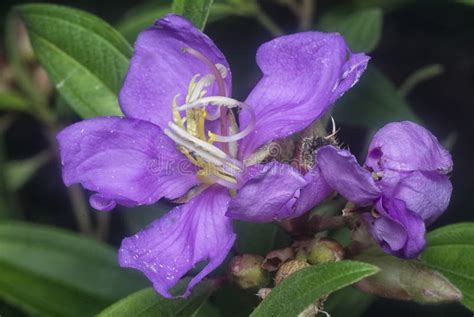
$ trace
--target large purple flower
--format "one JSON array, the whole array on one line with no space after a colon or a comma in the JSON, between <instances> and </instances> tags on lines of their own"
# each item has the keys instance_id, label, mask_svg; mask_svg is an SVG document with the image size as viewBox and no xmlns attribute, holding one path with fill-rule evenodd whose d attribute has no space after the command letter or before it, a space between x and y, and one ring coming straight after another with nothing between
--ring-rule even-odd
<instances>
[{"instance_id":1,"label":"large purple flower","mask_svg":"<svg viewBox=\"0 0 474 317\"><path fill-rule=\"evenodd\" d=\"M414 123L406 121L388 124L375 134L370 145L364 167L360 166L353 155L346 150L341 150L331 146L321 148L317 156L318 164L327 183L348 200L361 207L370 206L375 209L376 213L365 213L364 216L372 235L385 251L399 257L410 258L416 257L425 247L425 227L439 217L448 206L452 190L452 186L447 174L452 170L452 160L448 151L441 146L437 140L429 131Z\"/></svg>"},{"instance_id":2,"label":"large purple flower","mask_svg":"<svg viewBox=\"0 0 474 317\"><path fill-rule=\"evenodd\" d=\"M207 261L207 265L191 281L186 292L221 263L231 248L235 239L230 218L262 222L300 216L332 192L316 167L304 174L289 165L275 161L265 164L248 159L254 151L270 141L288 136L303 129L321 116L332 103L356 82L366 67L368 57L362 54L351 54L341 35L310 32L281 37L260 46L256 59L264 75L244 103L231 98L231 73L226 59L210 39L182 17L168 14L140 34L119 99L125 117L97 118L80 122L68 127L58 135L63 166L63 176L65 184L81 183L86 189L95 192L90 199L91 205L100 210L112 210L117 203L126 206L152 204L162 198L175 199L186 194L188 200L132 237L124 239L119 254L120 265L139 269L152 281L155 289L164 296L169 297L169 290L198 262ZM241 108L238 127L231 108Z\"/></svg>"}]
</instances>

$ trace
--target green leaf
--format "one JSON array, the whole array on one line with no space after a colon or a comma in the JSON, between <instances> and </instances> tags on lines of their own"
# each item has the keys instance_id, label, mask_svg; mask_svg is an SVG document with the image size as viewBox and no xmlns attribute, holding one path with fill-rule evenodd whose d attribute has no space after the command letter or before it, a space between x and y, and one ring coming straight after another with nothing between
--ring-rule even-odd
<instances>
[{"instance_id":1,"label":"green leaf","mask_svg":"<svg viewBox=\"0 0 474 317\"><path fill-rule=\"evenodd\" d=\"M287 236L277 225L269 223L264 224L235 221L234 224L234 228L237 234L236 248L239 253L248 253L264 255L274 249L282 246L278 244L286 245Z\"/></svg>"},{"instance_id":2,"label":"green leaf","mask_svg":"<svg viewBox=\"0 0 474 317\"><path fill-rule=\"evenodd\" d=\"M133 43L141 31L150 26L153 25L154 21L171 12L171 5L164 5L149 7L151 6L147 5L136 9L127 14L121 21L117 26L117 30L130 42Z\"/></svg>"},{"instance_id":3,"label":"green leaf","mask_svg":"<svg viewBox=\"0 0 474 317\"><path fill-rule=\"evenodd\" d=\"M409 120L417 122L421 122L398 92L396 88L390 80L373 65L369 65L366 71L362 76L359 82L338 101L334 109L334 116L336 120L346 124L370 128L378 128L391 121Z\"/></svg>"},{"instance_id":4,"label":"green leaf","mask_svg":"<svg viewBox=\"0 0 474 317\"><path fill-rule=\"evenodd\" d=\"M9 192L15 192L23 186L44 164L48 162L50 158L50 154L47 152L43 152L38 154L31 158L23 160L9 161L5 163L5 177L6 187Z\"/></svg>"},{"instance_id":5,"label":"green leaf","mask_svg":"<svg viewBox=\"0 0 474 317\"><path fill-rule=\"evenodd\" d=\"M172 7L172 11L175 13L183 16L190 20L193 24L193 25L202 30L204 29L213 1L214 0L173 0Z\"/></svg>"},{"instance_id":6,"label":"green leaf","mask_svg":"<svg viewBox=\"0 0 474 317\"><path fill-rule=\"evenodd\" d=\"M114 29L101 19L83 11L62 6L43 4L29 4L16 7L15 11L26 24L34 52L59 92L69 105L82 117L90 117L112 115L120 115L121 113L118 103L117 96L127 69L132 50L127 41Z\"/></svg>"},{"instance_id":7,"label":"green leaf","mask_svg":"<svg viewBox=\"0 0 474 317\"><path fill-rule=\"evenodd\" d=\"M92 315L119 299L143 287L146 283L133 272L118 267L116 251L93 240L62 230L45 226L14 222L1 222L0 227L0 292L0 297L30 313L48 316L87 316Z\"/></svg>"},{"instance_id":8,"label":"green leaf","mask_svg":"<svg viewBox=\"0 0 474 317\"><path fill-rule=\"evenodd\" d=\"M365 312L371 305L375 301L376 297L375 296L363 293L355 289L350 287L346 287L330 295L329 299L324 303L324 310L328 312L332 317L354 317L363 316Z\"/></svg>"},{"instance_id":9,"label":"green leaf","mask_svg":"<svg viewBox=\"0 0 474 317\"><path fill-rule=\"evenodd\" d=\"M29 109L29 104L27 100L23 97L13 92L4 91L0 92L0 110L26 111L30 110Z\"/></svg>"},{"instance_id":10,"label":"green leaf","mask_svg":"<svg viewBox=\"0 0 474 317\"><path fill-rule=\"evenodd\" d=\"M216 287L216 283L212 281L204 281L197 285L193 290L191 295L187 298L166 299L155 292L152 288L148 288L135 293L121 300L109 307L98 315L100 317L126 317L130 316L143 317L163 317L167 316L172 317L185 317L192 316L199 311L201 307ZM173 291L174 294L183 294L190 279L184 279Z\"/></svg>"},{"instance_id":11,"label":"green leaf","mask_svg":"<svg viewBox=\"0 0 474 317\"><path fill-rule=\"evenodd\" d=\"M376 273L379 270L375 266L359 262L347 261L334 262L306 268L294 273L282 281L256 309L251 315L252 317L269 316L296 316L318 299L328 294Z\"/></svg>"},{"instance_id":12,"label":"green leaf","mask_svg":"<svg viewBox=\"0 0 474 317\"><path fill-rule=\"evenodd\" d=\"M133 9L121 20L117 26L117 30L122 33L127 40L131 43L133 43L141 31L152 25L154 21L171 12L172 12L170 5L166 4L155 5L151 6L147 4ZM213 4L210 11L207 24L215 22L230 16L249 16L253 15L255 10L254 7L247 5L238 5L218 2Z\"/></svg>"},{"instance_id":13,"label":"green leaf","mask_svg":"<svg viewBox=\"0 0 474 317\"><path fill-rule=\"evenodd\" d=\"M422 254L421 258L426 264L442 273L457 287L463 292L463 298L461 302L472 311L474 311L474 223L460 223L446 226L429 233L427 236L428 246Z\"/></svg>"},{"instance_id":14,"label":"green leaf","mask_svg":"<svg viewBox=\"0 0 474 317\"><path fill-rule=\"evenodd\" d=\"M357 52L370 52L376 47L380 40L382 29L383 16L382 11L378 8L369 8L354 12L350 14L342 13L339 10L327 12L321 19L320 23L323 30L330 32L338 32L343 35L352 51Z\"/></svg>"}]
</instances>

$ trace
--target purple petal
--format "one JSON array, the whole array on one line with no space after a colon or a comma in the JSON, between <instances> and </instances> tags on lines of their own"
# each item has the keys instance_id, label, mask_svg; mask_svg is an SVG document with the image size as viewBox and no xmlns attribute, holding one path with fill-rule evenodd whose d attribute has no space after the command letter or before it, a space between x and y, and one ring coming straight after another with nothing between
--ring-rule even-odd
<instances>
[{"instance_id":1,"label":"purple petal","mask_svg":"<svg viewBox=\"0 0 474 317\"><path fill-rule=\"evenodd\" d=\"M115 117L109 117L86 120L70 126L59 133L57 137L59 144L63 169L63 180L67 186L76 183L81 183L83 187L99 194L92 196L90 201L92 206L101 210L111 210L117 203L127 206L146 204L151 204L163 197L173 199L178 198L199 182L194 174L195 169L177 149L174 143L163 133L159 127L151 123L139 120Z\"/></svg>"},{"instance_id":2,"label":"purple petal","mask_svg":"<svg viewBox=\"0 0 474 317\"><path fill-rule=\"evenodd\" d=\"M142 271L153 284L156 291L165 297L172 297L168 290L178 283L182 277L200 261L208 261L206 265L190 282L184 295L188 295L195 284L220 265L230 250L235 240L235 235L232 230L231 220L224 215L230 198L226 189L214 185L191 200L187 204L176 207L163 217L153 222L146 228L135 235L123 240L119 253L119 262L122 267L129 267Z\"/></svg>"},{"instance_id":3,"label":"purple petal","mask_svg":"<svg viewBox=\"0 0 474 317\"><path fill-rule=\"evenodd\" d=\"M348 150L339 150L332 146L324 146L318 151L317 158L317 163L326 182L337 192L350 201L360 206L364 206L371 205L381 194L372 177L370 172L361 167L354 156Z\"/></svg>"},{"instance_id":4,"label":"purple petal","mask_svg":"<svg viewBox=\"0 0 474 317\"><path fill-rule=\"evenodd\" d=\"M302 188L299 193L299 196L293 207L295 216L299 216L310 210L327 198L333 191L333 190L325 180L322 175L320 170L318 166L317 166L303 176L308 184Z\"/></svg>"},{"instance_id":5,"label":"purple petal","mask_svg":"<svg viewBox=\"0 0 474 317\"><path fill-rule=\"evenodd\" d=\"M384 251L393 255L404 258L413 258L419 255L426 245L425 236L425 226L423 220L420 216L407 209L403 201L396 199L384 199L382 204L382 198L377 204L376 208L380 214L380 218L374 218L366 213L365 218L369 225L370 231L375 240L380 244Z\"/></svg>"},{"instance_id":6,"label":"purple petal","mask_svg":"<svg viewBox=\"0 0 474 317\"><path fill-rule=\"evenodd\" d=\"M403 122L389 123L378 131L374 136L369 147L369 152L365 164L376 171L391 169L398 171L412 171L416 170L425 171L438 171L442 173L447 173L451 171L453 163L449 153L428 130L412 122L405 121Z\"/></svg>"},{"instance_id":7,"label":"purple petal","mask_svg":"<svg viewBox=\"0 0 474 317\"><path fill-rule=\"evenodd\" d=\"M225 80L227 95L231 94L231 81L230 70L226 59L210 38L194 27L191 22L177 15L167 15L155 22L155 25L141 32L135 44L134 53L119 98L122 109L127 116L153 122L163 129L167 127L168 122L172 120L172 103L175 96L179 93L178 104L184 103L189 83L194 75L199 74L204 75L211 72L206 64L188 53L181 51L185 48L195 49L208 58L212 63L225 65L228 75ZM218 94L216 84L207 89L210 95Z\"/></svg>"},{"instance_id":8,"label":"purple petal","mask_svg":"<svg viewBox=\"0 0 474 317\"><path fill-rule=\"evenodd\" d=\"M254 109L257 119L254 131L241 142L239 152L240 158L246 158L256 149L269 141L288 136L303 129L323 114L333 102L348 89L355 84L365 68L369 58L362 54L352 55L341 35L334 33L304 32L277 38L264 44L258 49L256 59L259 66L263 73L263 77L250 94L245 102ZM246 126L251 118L247 112L241 112L240 121L242 126Z\"/></svg>"},{"instance_id":9,"label":"purple petal","mask_svg":"<svg viewBox=\"0 0 474 317\"><path fill-rule=\"evenodd\" d=\"M428 224L432 223L435 220L445 211L449 204L452 191L452 186L449 178L445 175L440 175L434 172L412 172L399 183L394 192L394 197L405 202L407 208L417 214Z\"/></svg>"},{"instance_id":10,"label":"purple petal","mask_svg":"<svg viewBox=\"0 0 474 317\"><path fill-rule=\"evenodd\" d=\"M296 199L295 194L306 185L306 180L297 170L286 164L280 163L275 160L267 164L262 164L250 166L240 182L242 186L238 191L236 196L231 200L227 214L231 218L247 221L256 222L266 222L294 217L295 215L291 207Z\"/></svg>"}]
</instances>

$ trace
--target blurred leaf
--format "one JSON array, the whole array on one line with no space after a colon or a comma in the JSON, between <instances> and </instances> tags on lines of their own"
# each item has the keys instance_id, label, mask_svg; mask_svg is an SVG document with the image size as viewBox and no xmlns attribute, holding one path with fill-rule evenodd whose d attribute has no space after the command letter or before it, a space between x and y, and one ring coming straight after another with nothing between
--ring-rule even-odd
<instances>
[{"instance_id":1,"label":"blurred leaf","mask_svg":"<svg viewBox=\"0 0 474 317\"><path fill-rule=\"evenodd\" d=\"M350 14L342 13L338 10L327 12L321 19L320 24L323 30L330 32L338 32L343 35L352 51L357 52L370 52L376 47L380 40L382 29L383 16L382 11L378 8L371 8L353 12Z\"/></svg>"},{"instance_id":2,"label":"blurred leaf","mask_svg":"<svg viewBox=\"0 0 474 317\"><path fill-rule=\"evenodd\" d=\"M193 24L193 25L202 30L204 29L213 1L214 0L173 0L172 7L172 11L175 13L183 16L190 20Z\"/></svg>"},{"instance_id":3,"label":"blurred leaf","mask_svg":"<svg viewBox=\"0 0 474 317\"><path fill-rule=\"evenodd\" d=\"M18 43L18 37L22 35L20 34L21 22L11 11L7 17L6 21L5 36L5 46L7 58L10 66L11 66L14 77L20 88L28 97L32 103L31 106L45 103L45 98L38 92L31 75L29 72L26 61L22 59L22 55L19 50Z\"/></svg>"},{"instance_id":4,"label":"blurred leaf","mask_svg":"<svg viewBox=\"0 0 474 317\"><path fill-rule=\"evenodd\" d=\"M377 6L381 8L386 12L387 12L402 8L402 7L407 5L413 3L413 4L417 2L416 0L354 0L353 3L356 8L365 8L370 7ZM430 3L434 0L429 0L431 1L426 1L426 3Z\"/></svg>"},{"instance_id":5,"label":"blurred leaf","mask_svg":"<svg viewBox=\"0 0 474 317\"><path fill-rule=\"evenodd\" d=\"M151 6L147 5L136 9L127 14L123 20L117 25L117 29L129 42L133 43L137 37L140 32L146 28L153 25L154 21L171 12L171 5L162 5L154 7L149 7Z\"/></svg>"},{"instance_id":6,"label":"blurred leaf","mask_svg":"<svg viewBox=\"0 0 474 317\"><path fill-rule=\"evenodd\" d=\"M23 160L9 161L5 163L5 178L7 190L10 192L15 192L19 189L32 177L33 177L37 170L41 168L44 164L48 162L50 158L50 154L47 152L43 152L38 154L31 158Z\"/></svg>"},{"instance_id":7,"label":"blurred leaf","mask_svg":"<svg viewBox=\"0 0 474 317\"><path fill-rule=\"evenodd\" d=\"M461 4L470 5L474 6L474 0L456 0L456 2Z\"/></svg>"},{"instance_id":8,"label":"blurred leaf","mask_svg":"<svg viewBox=\"0 0 474 317\"><path fill-rule=\"evenodd\" d=\"M143 5L131 10L119 23L117 26L118 31L120 31L129 42L133 43L141 31L153 25L154 21L171 12L171 4L164 4L152 5L146 4L148 5ZM230 16L249 16L254 13L254 9L252 6L244 5L238 5L222 2L217 2L212 5L210 11L207 23L211 23Z\"/></svg>"},{"instance_id":9,"label":"blurred leaf","mask_svg":"<svg viewBox=\"0 0 474 317\"><path fill-rule=\"evenodd\" d=\"M50 316L89 316L95 314L108 305L138 289L142 288L146 283L131 271L119 268L117 264L117 256L114 250L93 240L62 230L51 227L23 223L3 222L0 226L0 297L12 304L18 306L29 313Z\"/></svg>"},{"instance_id":10,"label":"blurred leaf","mask_svg":"<svg viewBox=\"0 0 474 317\"><path fill-rule=\"evenodd\" d=\"M276 224L266 223L266 224L235 221L234 224L234 228L237 234L237 240L235 246L239 253L250 253L264 255L273 249L281 247L277 242L285 242L285 234Z\"/></svg>"},{"instance_id":11,"label":"blurred leaf","mask_svg":"<svg viewBox=\"0 0 474 317\"><path fill-rule=\"evenodd\" d=\"M112 115L120 115L121 113L118 103L117 96L127 69L132 50L127 41L115 30L101 19L83 11L62 6L45 4L29 4L16 7L15 10L26 24L35 54L45 69L58 91L81 117L90 117Z\"/></svg>"},{"instance_id":12,"label":"blurred leaf","mask_svg":"<svg viewBox=\"0 0 474 317\"><path fill-rule=\"evenodd\" d=\"M172 317L184 317L193 316L199 310L206 300L215 289L216 285L214 281L205 281L200 283L193 289L192 293L189 297L185 298L166 299L155 292L151 287L137 292L121 300L109 307L98 315L98 317L126 317L130 316L143 317L147 316L152 317L158 316L163 317L167 316ZM185 279L174 288L173 294L183 294L190 279Z\"/></svg>"},{"instance_id":13,"label":"blurred leaf","mask_svg":"<svg viewBox=\"0 0 474 317\"><path fill-rule=\"evenodd\" d=\"M228 283L217 290L212 296L212 301L216 306L222 316L229 317L248 317L251 313L258 303L258 299L254 291L244 290L239 287L234 283Z\"/></svg>"},{"instance_id":14,"label":"blurred leaf","mask_svg":"<svg viewBox=\"0 0 474 317\"><path fill-rule=\"evenodd\" d=\"M308 267L292 274L275 287L265 300L257 307L251 315L252 317L267 316L296 316L318 299L324 296L360 280L366 277L377 273L378 269L372 265L359 262L347 261L341 261Z\"/></svg>"},{"instance_id":15,"label":"blurred leaf","mask_svg":"<svg viewBox=\"0 0 474 317\"><path fill-rule=\"evenodd\" d=\"M366 71L356 85L342 97L337 102L334 109L334 116L336 120L346 124L359 126L369 128L378 128L391 121L409 120L419 122L420 121L403 98L401 97L393 83L374 66L370 64Z\"/></svg>"},{"instance_id":16,"label":"blurred leaf","mask_svg":"<svg viewBox=\"0 0 474 317\"><path fill-rule=\"evenodd\" d=\"M400 86L399 91L402 97L406 97L413 89L417 85L422 82L433 78L442 74L444 69L442 65L438 64L430 64L432 65L427 65L410 74L403 84Z\"/></svg>"},{"instance_id":17,"label":"blurred leaf","mask_svg":"<svg viewBox=\"0 0 474 317\"><path fill-rule=\"evenodd\" d=\"M443 227L427 234L428 246L422 254L421 259L432 268L441 272L457 287L463 292L463 298L461 302L472 311L474 311L474 223L460 223Z\"/></svg>"},{"instance_id":18,"label":"blurred leaf","mask_svg":"<svg viewBox=\"0 0 474 317\"><path fill-rule=\"evenodd\" d=\"M212 304L208 301L205 301L201 306L196 312L193 316L194 317L220 317L221 315L218 309Z\"/></svg>"},{"instance_id":19,"label":"blurred leaf","mask_svg":"<svg viewBox=\"0 0 474 317\"><path fill-rule=\"evenodd\" d=\"M153 221L161 217L172 208L171 204L164 201L160 201L155 204L146 206L139 206L131 208L120 208L121 215L124 219L127 229L127 233L134 234L141 230Z\"/></svg>"},{"instance_id":20,"label":"blurred leaf","mask_svg":"<svg viewBox=\"0 0 474 317\"><path fill-rule=\"evenodd\" d=\"M329 299L324 303L324 310L328 312L332 317L354 317L363 316L365 312L375 300L375 296L363 293L355 289L350 287L346 287L330 295Z\"/></svg>"},{"instance_id":21,"label":"blurred leaf","mask_svg":"<svg viewBox=\"0 0 474 317\"><path fill-rule=\"evenodd\" d=\"M18 93L4 91L0 93L0 110L26 111L30 110L29 109L28 105L29 105L28 101L23 97L17 94Z\"/></svg>"}]
</instances>

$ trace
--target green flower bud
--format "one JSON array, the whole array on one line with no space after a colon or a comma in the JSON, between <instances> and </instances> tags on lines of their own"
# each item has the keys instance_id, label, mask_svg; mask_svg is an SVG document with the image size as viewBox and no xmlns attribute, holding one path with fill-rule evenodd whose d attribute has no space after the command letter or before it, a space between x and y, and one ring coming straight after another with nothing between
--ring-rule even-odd
<instances>
[{"instance_id":1,"label":"green flower bud","mask_svg":"<svg viewBox=\"0 0 474 317\"><path fill-rule=\"evenodd\" d=\"M245 289L257 289L266 286L270 280L268 272L264 270L261 266L263 262L264 258L262 256L250 254L245 254L234 257L229 264L229 270L232 280L242 288Z\"/></svg>"},{"instance_id":2,"label":"green flower bud","mask_svg":"<svg viewBox=\"0 0 474 317\"><path fill-rule=\"evenodd\" d=\"M383 253L379 250L374 251L372 248L369 252L359 255L353 259L373 264L380 268L380 272L355 284L355 287L362 291L383 297L401 300L409 300L421 303L438 303L454 301L459 301L462 297L462 293L446 278L441 274L431 269L418 260L403 260Z\"/></svg>"},{"instance_id":3,"label":"green flower bud","mask_svg":"<svg viewBox=\"0 0 474 317\"><path fill-rule=\"evenodd\" d=\"M275 279L275 285L277 285L284 279L293 273L302 269L311 265L306 260L300 259L296 259L284 263L282 264L276 274Z\"/></svg>"},{"instance_id":4,"label":"green flower bud","mask_svg":"<svg viewBox=\"0 0 474 317\"><path fill-rule=\"evenodd\" d=\"M343 248L337 241L330 239L325 238L323 239L316 239L312 241L308 248L308 252L307 257L308 261L312 264L319 264L329 262L339 261L344 258L344 253Z\"/></svg>"}]
</instances>

